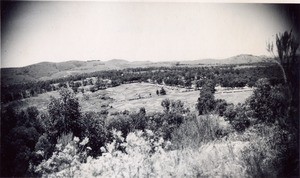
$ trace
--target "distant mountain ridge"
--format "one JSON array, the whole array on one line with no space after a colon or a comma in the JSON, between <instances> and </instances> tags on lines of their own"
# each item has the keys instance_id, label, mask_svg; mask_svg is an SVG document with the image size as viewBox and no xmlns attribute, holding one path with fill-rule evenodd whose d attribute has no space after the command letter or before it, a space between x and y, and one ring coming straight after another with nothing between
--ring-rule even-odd
<instances>
[{"instance_id":1,"label":"distant mountain ridge","mask_svg":"<svg viewBox=\"0 0 300 178\"><path fill-rule=\"evenodd\" d=\"M219 64L247 64L263 62L271 62L271 60L269 57L265 56L257 56L249 54L242 54L240 55L239 55L223 59L203 59L187 61L183 61L182 63L195 64L202 64L206 65Z\"/></svg>"},{"instance_id":2,"label":"distant mountain ridge","mask_svg":"<svg viewBox=\"0 0 300 178\"><path fill-rule=\"evenodd\" d=\"M162 62L140 61L136 61L132 62L122 59L114 59L107 61L96 60L80 61L75 61L57 62L59 63L51 62L43 62L23 67L17 68L1 68L1 83L6 84L19 83L31 81L45 80L49 79L65 77L76 74L107 70L118 69L132 68L139 67L162 67L160 66L169 67L174 66L179 63L183 65L193 66L206 65L213 65L236 64L248 64L262 62L267 62L271 60L264 56L244 55L239 55L224 59L204 59L200 60L180 61L166 61Z\"/></svg>"}]
</instances>

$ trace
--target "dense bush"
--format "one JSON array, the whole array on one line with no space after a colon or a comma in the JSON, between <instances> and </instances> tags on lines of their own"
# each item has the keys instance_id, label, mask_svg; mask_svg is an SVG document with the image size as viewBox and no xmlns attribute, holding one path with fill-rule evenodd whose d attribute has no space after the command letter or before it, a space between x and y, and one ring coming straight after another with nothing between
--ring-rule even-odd
<instances>
[{"instance_id":1,"label":"dense bush","mask_svg":"<svg viewBox=\"0 0 300 178\"><path fill-rule=\"evenodd\" d=\"M181 114L175 113L167 113L163 115L161 119L162 119L162 123L161 125L157 130L159 135L163 137L165 139L170 139L173 132L175 130L181 125L184 119L184 118Z\"/></svg>"},{"instance_id":2,"label":"dense bush","mask_svg":"<svg viewBox=\"0 0 300 178\"><path fill-rule=\"evenodd\" d=\"M122 132L122 136L127 136L127 134L131 131L132 131L131 125L134 125L131 123L131 119L128 114L121 114L123 115L118 115L110 117L107 119L106 124L108 130L112 130L114 129Z\"/></svg>"},{"instance_id":3,"label":"dense bush","mask_svg":"<svg viewBox=\"0 0 300 178\"><path fill-rule=\"evenodd\" d=\"M234 129L240 132L243 131L250 126L250 120L252 116L253 115L251 110L249 110L248 106L245 104L238 104L235 108L235 112L234 110L235 115L229 113L229 115L234 115L234 118L229 120L232 125Z\"/></svg>"},{"instance_id":4,"label":"dense bush","mask_svg":"<svg viewBox=\"0 0 300 178\"><path fill-rule=\"evenodd\" d=\"M43 128L40 124L38 117L39 111L34 107L30 107L25 110L19 112L9 109L3 113L1 123L1 176L22 176L26 175L28 176L32 176L32 173L28 166L35 160L34 152L36 143L43 132ZM9 126L6 129L5 126Z\"/></svg>"},{"instance_id":5,"label":"dense bush","mask_svg":"<svg viewBox=\"0 0 300 178\"><path fill-rule=\"evenodd\" d=\"M270 83L268 79L261 79L255 84L256 88L251 96L247 100L244 104L238 104L237 106L231 105L226 104L219 101L218 105L222 105L222 107L219 106L215 108L221 114L225 116L237 131L243 131L252 124L264 123L269 124L279 123L282 127L287 125L288 108L289 108L287 99L287 88L280 84L273 86Z\"/></svg>"},{"instance_id":6,"label":"dense bush","mask_svg":"<svg viewBox=\"0 0 300 178\"><path fill-rule=\"evenodd\" d=\"M89 146L91 148L90 155L93 156L97 156L101 154L100 150L99 148L103 146L108 140L108 134L109 134L105 124L104 118L102 118L102 116L93 112L88 112L83 115L82 118L84 124L85 130L83 134L84 136L90 139L89 143L86 145Z\"/></svg>"},{"instance_id":7,"label":"dense bush","mask_svg":"<svg viewBox=\"0 0 300 178\"><path fill-rule=\"evenodd\" d=\"M106 123L108 130L112 131L114 129L121 131L123 137L126 137L128 133L137 130L143 130L147 129L151 130L157 134L165 139L171 139L171 134L174 130L180 126L184 119L181 112L183 111L182 109L183 105L180 105L179 110L176 110L177 106L172 105L172 110L168 112L162 113L153 113L146 116L144 109L140 109L139 113L123 114L119 114L108 117ZM173 103L178 103L177 101Z\"/></svg>"},{"instance_id":8,"label":"dense bush","mask_svg":"<svg viewBox=\"0 0 300 178\"><path fill-rule=\"evenodd\" d=\"M228 104L227 105L224 112L223 111L223 116L224 116L226 121L230 121L229 122L233 127L236 131L241 132L243 131L251 125L251 121L253 125L253 111L252 111L247 103L241 104L239 103L238 105Z\"/></svg>"},{"instance_id":9,"label":"dense bush","mask_svg":"<svg viewBox=\"0 0 300 178\"><path fill-rule=\"evenodd\" d=\"M130 114L131 122L131 126L129 126L133 129L131 130L145 130L146 126L147 128L147 123L146 112L145 108L141 107L138 113L134 113Z\"/></svg>"},{"instance_id":10,"label":"dense bush","mask_svg":"<svg viewBox=\"0 0 300 178\"><path fill-rule=\"evenodd\" d=\"M216 101L215 99L215 109L214 109L216 113L217 114L221 116L224 116L224 114L226 110L228 105L229 105L225 100L221 99L217 99Z\"/></svg>"},{"instance_id":11,"label":"dense bush","mask_svg":"<svg viewBox=\"0 0 300 178\"><path fill-rule=\"evenodd\" d=\"M189 108L185 108L184 105L184 103L180 100L173 100L165 99L161 102L161 106L164 108L164 112L167 113L171 112L172 113L178 113L182 114L187 113L189 112Z\"/></svg>"},{"instance_id":12,"label":"dense bush","mask_svg":"<svg viewBox=\"0 0 300 178\"><path fill-rule=\"evenodd\" d=\"M198 111L199 115L206 114L207 114L213 111L215 107L215 97L214 99L215 85L216 85L214 81L212 80L207 80L205 84L204 84L200 90L200 96L198 99L198 103L197 101L196 107Z\"/></svg>"},{"instance_id":13,"label":"dense bush","mask_svg":"<svg viewBox=\"0 0 300 178\"><path fill-rule=\"evenodd\" d=\"M247 170L247 174L252 177L282 177L283 169L286 165L283 164L287 157L289 150L291 138L292 135L285 130L282 130L278 125L268 126L264 124L258 124L251 128L246 132L251 132L252 135L249 146L242 152L243 160L245 162Z\"/></svg>"},{"instance_id":14,"label":"dense bush","mask_svg":"<svg viewBox=\"0 0 300 178\"><path fill-rule=\"evenodd\" d=\"M257 87L254 91L253 95L249 98L249 104L251 108L254 112L254 116L257 120L257 122L264 122L268 123L281 122L281 124L285 124L283 119L287 116L288 103L287 88L282 85L271 86L271 85L268 79L261 79L256 83L256 87Z\"/></svg>"},{"instance_id":15,"label":"dense bush","mask_svg":"<svg viewBox=\"0 0 300 178\"><path fill-rule=\"evenodd\" d=\"M52 148L53 150L52 144L49 140L49 136L45 133L44 134L40 136L35 146L35 152L39 152L41 154L36 155L36 160L37 162L35 163L38 163L44 159L48 159L51 155L53 151Z\"/></svg>"}]
</instances>

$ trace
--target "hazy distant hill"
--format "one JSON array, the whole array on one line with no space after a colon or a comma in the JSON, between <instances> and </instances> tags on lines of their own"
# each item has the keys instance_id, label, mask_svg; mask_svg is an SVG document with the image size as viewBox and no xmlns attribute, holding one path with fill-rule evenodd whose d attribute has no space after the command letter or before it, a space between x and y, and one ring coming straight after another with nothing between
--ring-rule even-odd
<instances>
[{"instance_id":1,"label":"hazy distant hill","mask_svg":"<svg viewBox=\"0 0 300 178\"><path fill-rule=\"evenodd\" d=\"M272 60L266 56L262 56L246 55L239 55L237 56L231 57L224 60L219 60L221 63L222 61L228 64L247 64L252 63L265 62L269 62Z\"/></svg>"},{"instance_id":2,"label":"hazy distant hill","mask_svg":"<svg viewBox=\"0 0 300 178\"><path fill-rule=\"evenodd\" d=\"M70 61L57 63L49 62L43 62L19 68L1 68L1 74L2 84L8 84L50 79L64 77L76 74L93 72L98 71L116 69L121 69L139 67L146 67L155 66L153 67L166 66L164 67L174 66L177 62L162 62L140 61L131 62L121 59L113 59L108 61L93 60L85 61ZM180 61L179 63L184 65L195 66L201 65L224 64L248 64L268 61L267 57L261 56L243 55L236 56L224 59L206 59L202 60Z\"/></svg>"},{"instance_id":3,"label":"hazy distant hill","mask_svg":"<svg viewBox=\"0 0 300 178\"><path fill-rule=\"evenodd\" d=\"M257 56L246 54L241 54L243 55L239 55L228 58L222 59L203 59L190 61L186 61L180 62L183 64L220 64L247 64L263 62L269 62L271 61L268 57L264 56Z\"/></svg>"}]
</instances>

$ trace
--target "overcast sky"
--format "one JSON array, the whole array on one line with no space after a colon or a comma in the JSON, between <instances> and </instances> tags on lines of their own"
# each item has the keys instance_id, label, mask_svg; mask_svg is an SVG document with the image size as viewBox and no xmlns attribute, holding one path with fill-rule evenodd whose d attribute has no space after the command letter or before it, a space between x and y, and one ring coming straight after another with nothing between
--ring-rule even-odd
<instances>
[{"instance_id":1,"label":"overcast sky","mask_svg":"<svg viewBox=\"0 0 300 178\"><path fill-rule=\"evenodd\" d=\"M192 3L115 3L93 2L18 2L9 5L2 13L1 52L2 67L18 67L45 61L57 62L71 60L96 60L125 59L130 61L143 60L157 61L186 60L193 60L207 58L225 58L240 54L267 55L266 42L274 39L276 33L294 28L281 6L257 4L214 4Z\"/></svg>"}]
</instances>

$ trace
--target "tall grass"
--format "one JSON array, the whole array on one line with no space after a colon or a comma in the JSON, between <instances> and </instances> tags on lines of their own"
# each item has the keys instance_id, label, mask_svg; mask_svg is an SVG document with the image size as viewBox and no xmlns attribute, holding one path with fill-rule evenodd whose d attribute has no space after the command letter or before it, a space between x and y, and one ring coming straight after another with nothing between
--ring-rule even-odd
<instances>
[{"instance_id":1,"label":"tall grass","mask_svg":"<svg viewBox=\"0 0 300 178\"><path fill-rule=\"evenodd\" d=\"M230 124L221 117L216 115L203 115L199 116L193 115L189 115L191 116L186 117L186 119L180 126L180 127L173 132L171 141L175 149L182 148L199 148L201 145L214 140L225 136L232 132L233 130Z\"/></svg>"},{"instance_id":2,"label":"tall grass","mask_svg":"<svg viewBox=\"0 0 300 178\"><path fill-rule=\"evenodd\" d=\"M250 142L249 146L244 149L242 153L242 157L244 162L247 169L247 174L253 177L276 177L281 176L284 161L287 156L289 148L288 149L292 135L278 126L276 125L269 126L262 124L254 126L247 131L252 133L250 138Z\"/></svg>"}]
</instances>

